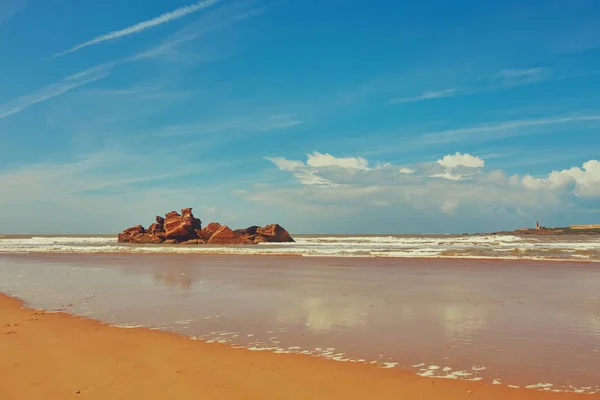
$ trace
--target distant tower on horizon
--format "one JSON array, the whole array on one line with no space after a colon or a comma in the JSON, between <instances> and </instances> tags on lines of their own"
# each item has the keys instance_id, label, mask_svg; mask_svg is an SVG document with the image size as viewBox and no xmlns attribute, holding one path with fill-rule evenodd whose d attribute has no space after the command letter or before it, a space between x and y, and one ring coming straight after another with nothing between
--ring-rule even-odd
<instances>
[{"instance_id":1,"label":"distant tower on horizon","mask_svg":"<svg viewBox=\"0 0 600 400\"><path fill-rule=\"evenodd\" d=\"M539 221L536 221L536 230L540 230L540 228Z\"/></svg>"}]
</instances>

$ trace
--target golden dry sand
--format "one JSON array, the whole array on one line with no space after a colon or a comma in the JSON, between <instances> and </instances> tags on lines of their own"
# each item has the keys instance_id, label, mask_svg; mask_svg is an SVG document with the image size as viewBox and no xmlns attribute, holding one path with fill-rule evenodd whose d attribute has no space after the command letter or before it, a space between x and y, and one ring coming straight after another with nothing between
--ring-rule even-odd
<instances>
[{"instance_id":1,"label":"golden dry sand","mask_svg":"<svg viewBox=\"0 0 600 400\"><path fill-rule=\"evenodd\" d=\"M503 399L591 399L599 396L542 392L523 389L514 389L474 382L427 379L395 369L383 369L369 365L338 362L299 355L256 352L192 340L172 334L144 329L127 329L112 327L100 322L59 313L47 313L23 307L19 300L0 295L0 399L12 400L63 399L230 399L303 399Z\"/></svg>"}]
</instances>

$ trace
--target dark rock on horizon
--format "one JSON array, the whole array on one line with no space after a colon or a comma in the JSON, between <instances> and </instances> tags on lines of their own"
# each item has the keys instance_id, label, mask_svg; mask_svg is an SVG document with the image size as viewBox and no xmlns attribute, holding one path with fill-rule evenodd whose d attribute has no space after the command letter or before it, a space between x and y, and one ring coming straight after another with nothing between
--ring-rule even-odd
<instances>
[{"instance_id":1,"label":"dark rock on horizon","mask_svg":"<svg viewBox=\"0 0 600 400\"><path fill-rule=\"evenodd\" d=\"M244 229L231 230L228 226L213 222L202 228L201 221L193 215L191 208L183 208L180 214L175 211L168 212L164 218L157 216L156 221L146 229L141 225L128 228L118 235L118 243L157 244L176 244L199 245L203 244L216 245L256 244L266 242L294 242L294 240L284 228L277 224L271 224L264 227L254 226Z\"/></svg>"}]
</instances>

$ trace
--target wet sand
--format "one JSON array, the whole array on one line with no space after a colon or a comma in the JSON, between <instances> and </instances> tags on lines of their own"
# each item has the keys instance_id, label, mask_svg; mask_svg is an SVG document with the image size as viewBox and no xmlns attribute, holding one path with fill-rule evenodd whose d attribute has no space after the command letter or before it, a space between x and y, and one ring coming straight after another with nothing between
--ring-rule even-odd
<instances>
[{"instance_id":1,"label":"wet sand","mask_svg":"<svg viewBox=\"0 0 600 400\"><path fill-rule=\"evenodd\" d=\"M134 254L86 255L0 255L0 291L22 298L31 306L53 311L61 310L119 325L138 325L211 341L258 350L309 354L340 361L370 363L431 378L478 379L483 383L594 393L600 389L600 300L597 283L600 278L600 269L594 264L571 262L456 260L285 257Z\"/></svg>"},{"instance_id":2,"label":"wet sand","mask_svg":"<svg viewBox=\"0 0 600 400\"><path fill-rule=\"evenodd\" d=\"M570 393L555 393L508 388L476 382L433 380L396 370L387 370L364 364L341 363L307 356L246 351L219 344L209 344L168 333L139 328L127 329L112 327L96 321L61 313L49 313L21 307L21 301L0 295L0 397L13 400L82 398L91 399L156 399L161 398L184 399L338 399L380 399L397 398L420 399L578 399L595 397Z\"/></svg>"}]
</instances>

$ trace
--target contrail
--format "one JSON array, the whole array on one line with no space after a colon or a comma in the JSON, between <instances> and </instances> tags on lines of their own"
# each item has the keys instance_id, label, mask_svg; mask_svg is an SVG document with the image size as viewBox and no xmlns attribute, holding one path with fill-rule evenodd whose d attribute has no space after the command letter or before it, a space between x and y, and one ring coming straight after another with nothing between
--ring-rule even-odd
<instances>
[{"instance_id":1,"label":"contrail","mask_svg":"<svg viewBox=\"0 0 600 400\"><path fill-rule=\"evenodd\" d=\"M213 5L222 0L203 0L191 5L181 7L156 17L149 20L143 21L131 26L99 36L89 41L77 45L65 51L56 54L51 58L57 58L77 51L86 47L140 32L153 27L170 22L196 12Z\"/></svg>"}]
</instances>

